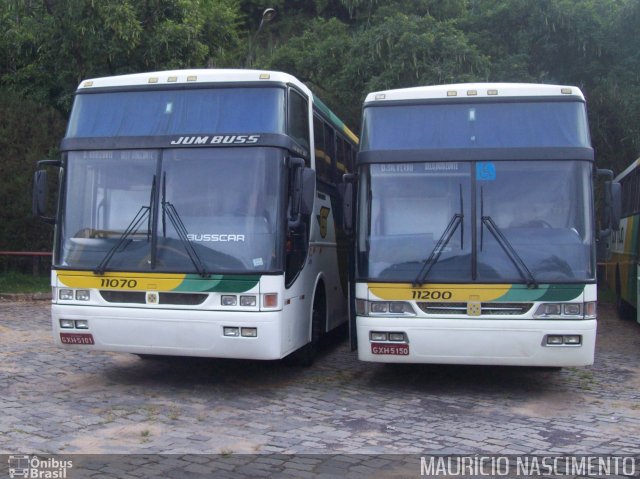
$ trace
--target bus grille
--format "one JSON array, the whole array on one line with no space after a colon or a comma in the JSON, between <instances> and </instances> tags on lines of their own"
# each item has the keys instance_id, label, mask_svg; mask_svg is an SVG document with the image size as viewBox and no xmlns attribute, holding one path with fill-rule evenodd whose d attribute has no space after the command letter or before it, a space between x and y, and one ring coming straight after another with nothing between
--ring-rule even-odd
<instances>
[{"instance_id":1,"label":"bus grille","mask_svg":"<svg viewBox=\"0 0 640 479\"><path fill-rule=\"evenodd\" d=\"M159 299L158 304L171 305L198 305L204 303L208 297L208 294L188 293L159 293ZM105 301L112 303L146 304L146 292L132 291L121 291L101 290L100 294Z\"/></svg>"},{"instance_id":2,"label":"bus grille","mask_svg":"<svg viewBox=\"0 0 640 479\"><path fill-rule=\"evenodd\" d=\"M534 303L525 303L491 302L489 303L481 303L481 315L501 316L522 315L527 313L532 307ZM441 315L458 315L467 316L467 303L459 302L416 302L417 306L424 312L428 314Z\"/></svg>"}]
</instances>

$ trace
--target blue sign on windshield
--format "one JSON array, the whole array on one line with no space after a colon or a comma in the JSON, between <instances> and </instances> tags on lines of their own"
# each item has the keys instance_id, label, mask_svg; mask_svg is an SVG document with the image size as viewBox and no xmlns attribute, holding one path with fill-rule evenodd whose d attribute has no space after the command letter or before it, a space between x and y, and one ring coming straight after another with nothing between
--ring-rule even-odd
<instances>
[{"instance_id":1,"label":"blue sign on windshield","mask_svg":"<svg viewBox=\"0 0 640 479\"><path fill-rule=\"evenodd\" d=\"M496 170L494 162L478 162L476 165L476 181L492 181L496 180Z\"/></svg>"}]
</instances>

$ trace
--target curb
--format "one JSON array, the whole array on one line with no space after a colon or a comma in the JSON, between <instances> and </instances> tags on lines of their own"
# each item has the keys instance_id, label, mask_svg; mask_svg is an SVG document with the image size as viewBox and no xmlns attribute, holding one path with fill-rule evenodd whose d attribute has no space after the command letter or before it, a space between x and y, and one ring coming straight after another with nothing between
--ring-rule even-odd
<instances>
[{"instance_id":1,"label":"curb","mask_svg":"<svg viewBox=\"0 0 640 479\"><path fill-rule=\"evenodd\" d=\"M13 302L36 301L51 301L52 297L51 293L0 293L0 302Z\"/></svg>"}]
</instances>

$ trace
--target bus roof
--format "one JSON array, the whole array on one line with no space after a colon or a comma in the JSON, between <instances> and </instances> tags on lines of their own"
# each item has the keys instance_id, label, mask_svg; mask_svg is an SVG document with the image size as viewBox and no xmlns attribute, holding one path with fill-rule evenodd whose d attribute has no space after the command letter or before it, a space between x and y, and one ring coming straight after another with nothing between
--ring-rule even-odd
<instances>
[{"instance_id":1,"label":"bus roof","mask_svg":"<svg viewBox=\"0 0 640 479\"><path fill-rule=\"evenodd\" d=\"M275 82L294 85L306 93L310 98L314 95L305 85L292 75L286 73L273 71L241 69L189 69L187 70L173 70L131 74L90 79L83 80L78 87L78 92L95 88L105 88L135 86L161 86L181 84L200 84L204 83L255 82Z\"/></svg>"},{"instance_id":2,"label":"bus roof","mask_svg":"<svg viewBox=\"0 0 640 479\"><path fill-rule=\"evenodd\" d=\"M141 87L139 86L159 87L168 85L226 83L236 82L249 83L253 82L257 83L272 82L287 84L292 84L305 93L328 118L346 135L354 142L358 143L358 138L318 97L313 94L309 88L292 75L282 72L262 70L238 69L189 69L183 70L160 71L96 78L83 80L76 91L80 92L98 88Z\"/></svg>"},{"instance_id":3,"label":"bus roof","mask_svg":"<svg viewBox=\"0 0 640 479\"><path fill-rule=\"evenodd\" d=\"M584 101L584 97L580 89L574 86L518 83L463 83L432 86L424 86L409 88L389 90L369 93L365 100L365 104L370 103L372 104L387 101L428 100L439 100L469 98L490 98L550 96L572 96Z\"/></svg>"}]
</instances>

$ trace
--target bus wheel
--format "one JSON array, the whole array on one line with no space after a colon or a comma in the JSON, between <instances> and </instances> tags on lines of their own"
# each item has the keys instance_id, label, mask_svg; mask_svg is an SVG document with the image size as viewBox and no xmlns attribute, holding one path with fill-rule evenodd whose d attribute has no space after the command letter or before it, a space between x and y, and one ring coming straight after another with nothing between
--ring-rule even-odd
<instances>
[{"instance_id":1,"label":"bus wheel","mask_svg":"<svg viewBox=\"0 0 640 479\"><path fill-rule=\"evenodd\" d=\"M323 284L319 283L318 287L314 296L311 326L311 341L287 357L287 362L292 365L304 367L308 367L312 365L316 357L320 340L324 331L324 325L326 321L326 298Z\"/></svg>"}]
</instances>

